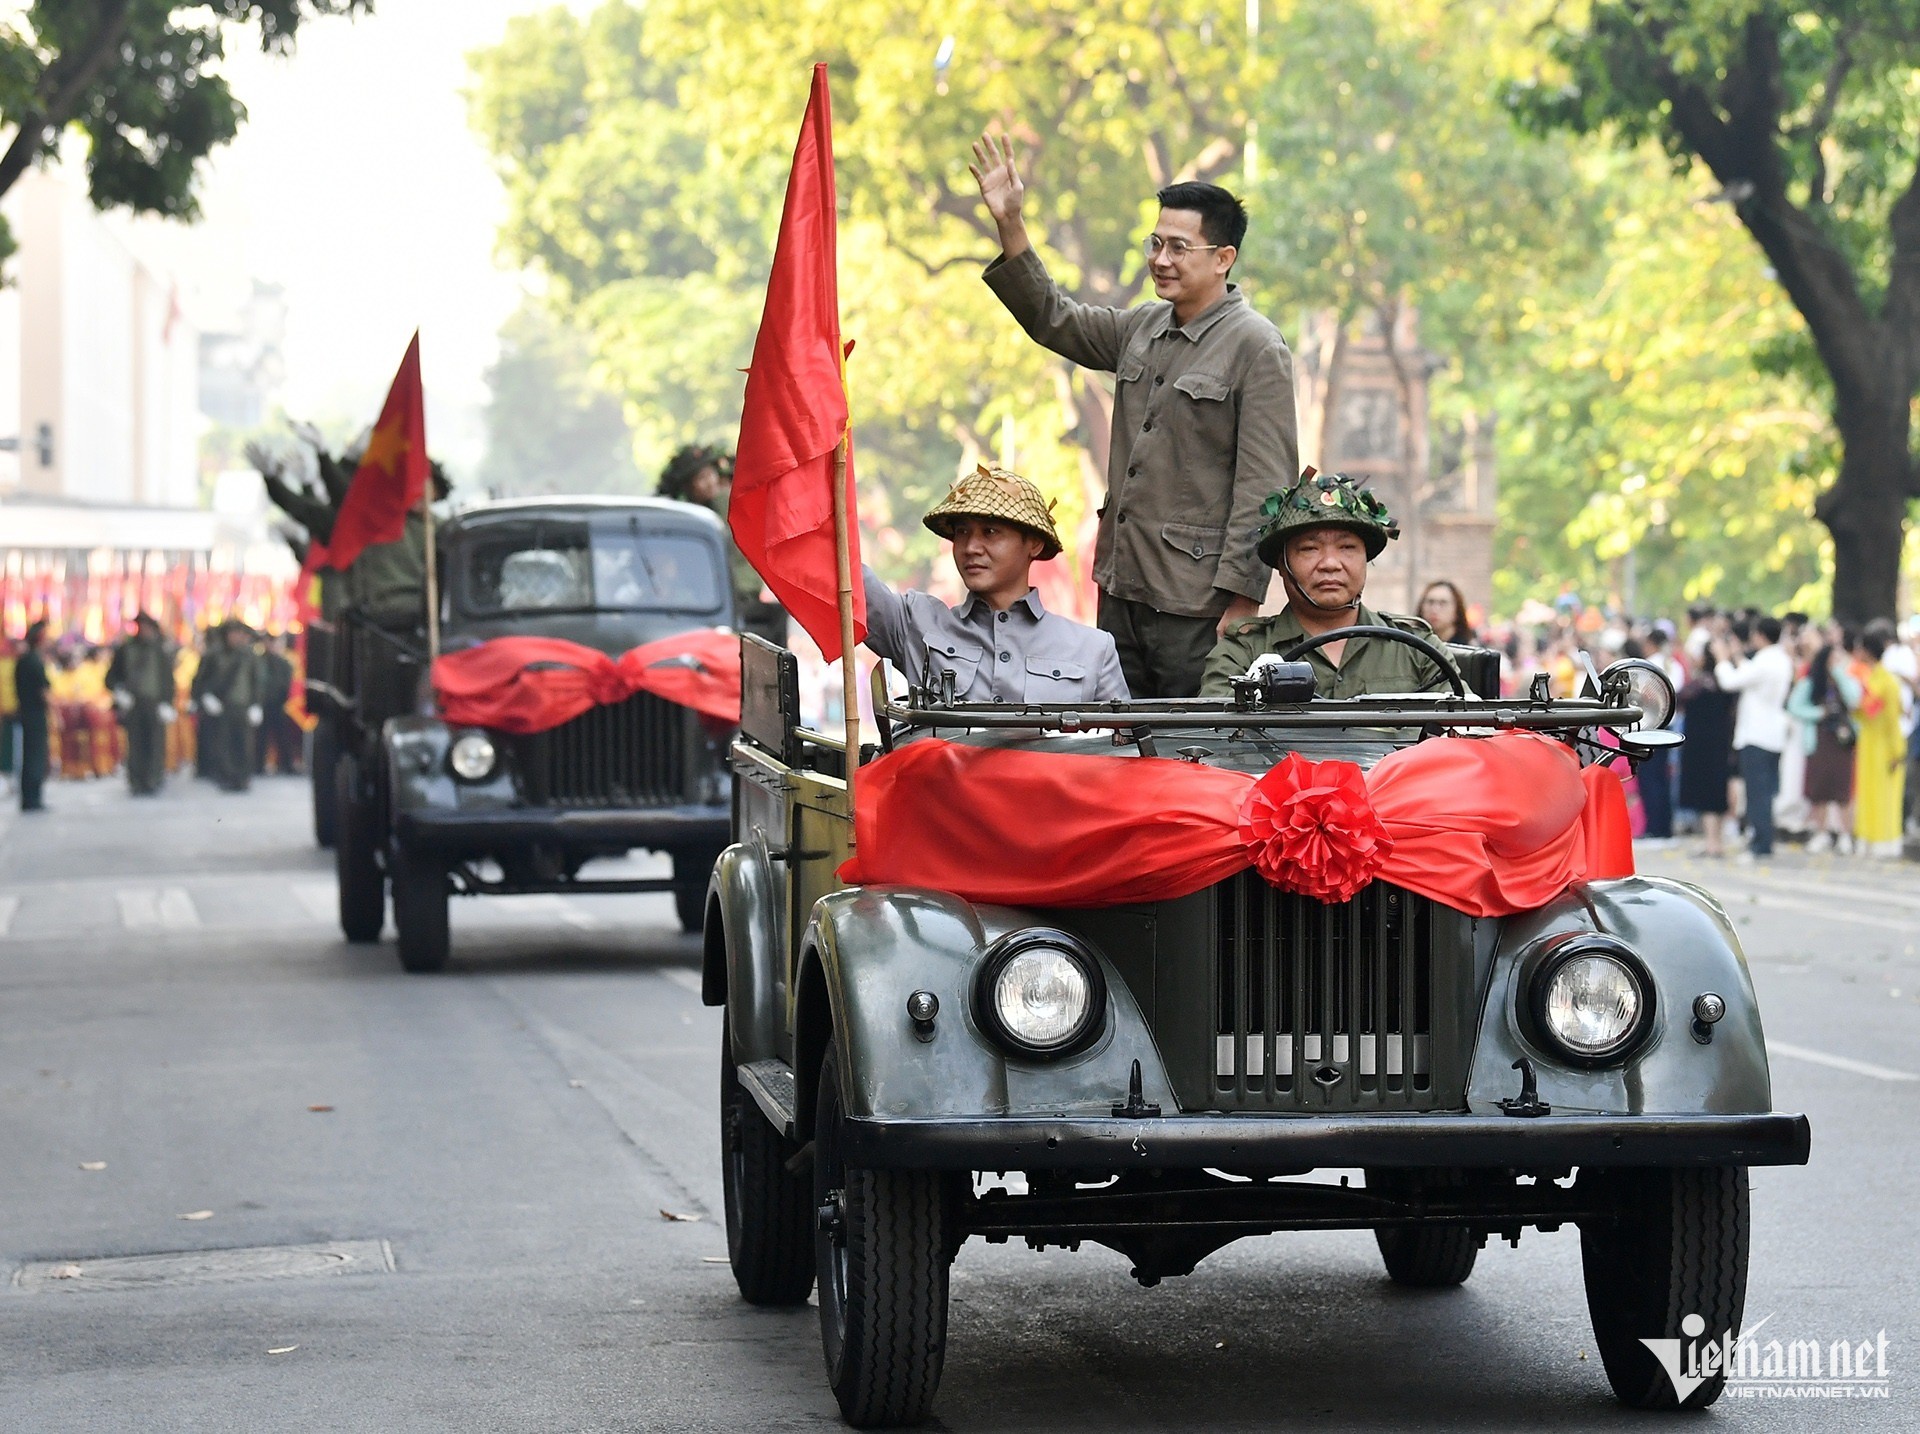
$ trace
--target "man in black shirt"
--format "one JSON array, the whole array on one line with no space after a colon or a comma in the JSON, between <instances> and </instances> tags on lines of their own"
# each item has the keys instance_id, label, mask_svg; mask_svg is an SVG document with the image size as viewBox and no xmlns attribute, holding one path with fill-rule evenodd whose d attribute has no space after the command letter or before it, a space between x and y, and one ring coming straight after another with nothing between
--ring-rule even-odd
<instances>
[{"instance_id":1,"label":"man in black shirt","mask_svg":"<svg viewBox=\"0 0 1920 1434\"><path fill-rule=\"evenodd\" d=\"M43 791L49 760L48 698L48 679L39 648L45 636L46 624L42 621L30 624L25 635L25 650L16 661L15 680L23 748L19 787L21 811L44 811Z\"/></svg>"}]
</instances>

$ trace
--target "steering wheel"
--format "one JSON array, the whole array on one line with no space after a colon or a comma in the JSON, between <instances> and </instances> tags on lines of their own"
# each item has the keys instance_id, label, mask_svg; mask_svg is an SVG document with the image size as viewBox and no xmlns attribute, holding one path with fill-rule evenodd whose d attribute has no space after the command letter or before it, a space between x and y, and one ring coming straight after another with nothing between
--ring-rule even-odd
<instances>
[{"instance_id":1,"label":"steering wheel","mask_svg":"<svg viewBox=\"0 0 1920 1434\"><path fill-rule=\"evenodd\" d=\"M1281 655L1283 661L1294 661L1329 643L1355 637L1381 638L1411 646L1428 656L1438 665L1449 682L1453 696L1464 699L1467 695L1464 679L1451 655L1438 644L1413 632L1384 625L1355 625L1342 627L1308 638Z\"/></svg>"}]
</instances>

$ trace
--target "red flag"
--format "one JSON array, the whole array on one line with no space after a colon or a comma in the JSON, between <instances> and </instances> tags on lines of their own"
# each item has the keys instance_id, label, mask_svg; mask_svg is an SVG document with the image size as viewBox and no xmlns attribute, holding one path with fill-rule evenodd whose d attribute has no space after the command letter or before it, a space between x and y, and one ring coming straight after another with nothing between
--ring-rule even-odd
<instances>
[{"instance_id":1,"label":"red flag","mask_svg":"<svg viewBox=\"0 0 1920 1434\"><path fill-rule=\"evenodd\" d=\"M850 427L837 304L836 207L827 66L817 64L789 179L763 316L746 385L729 512L734 539L773 592L831 661L841 656L833 504L834 453ZM852 596L856 642L866 636L865 592L857 577L860 558L850 446L843 478L851 561L856 575Z\"/></svg>"},{"instance_id":2,"label":"red flag","mask_svg":"<svg viewBox=\"0 0 1920 1434\"><path fill-rule=\"evenodd\" d=\"M425 435L424 402L419 359L419 336L417 330L407 349L335 521L331 538L323 548L316 540L308 557L308 570L326 566L343 571L370 545L397 541L403 536L408 512L419 505L428 480L429 466Z\"/></svg>"}]
</instances>

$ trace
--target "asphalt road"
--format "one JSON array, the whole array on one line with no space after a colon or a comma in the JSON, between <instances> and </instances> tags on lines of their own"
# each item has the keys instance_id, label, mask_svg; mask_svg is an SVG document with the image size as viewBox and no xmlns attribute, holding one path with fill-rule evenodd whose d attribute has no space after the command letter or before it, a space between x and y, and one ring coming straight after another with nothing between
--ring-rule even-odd
<instances>
[{"instance_id":1,"label":"asphalt road","mask_svg":"<svg viewBox=\"0 0 1920 1434\"><path fill-rule=\"evenodd\" d=\"M56 785L47 817L0 816L0 1430L773 1430L839 1427L820 1366L814 1310L770 1314L741 1304L724 1261L717 1155L717 1014L698 1004L695 942L677 933L666 897L538 898L456 904L454 967L440 978L404 977L390 946L347 947L333 926L330 860L310 845L303 788L272 780L237 798L178 781L157 801L133 803L118 784ZM947 1369L933 1427L952 1430L1647 1429L1661 1420L1615 1407L1591 1345L1573 1231L1489 1246L1465 1288L1412 1294L1389 1285L1367 1234L1290 1235L1240 1243L1152 1291L1135 1287L1120 1255L967 1245L957 1263ZM1920 869L1789 857L1765 872L1656 855L1645 866L1708 881L1744 931L1773 1046L1776 1106L1812 1116L1814 1164L1756 1173L1749 1320L1790 1338L1888 1340L1891 1398L1850 1404L1723 1402L1688 1428L1920 1430L1920 1270L1912 1195L1920 1175ZM199 1258L111 1263L179 1251Z\"/></svg>"}]
</instances>

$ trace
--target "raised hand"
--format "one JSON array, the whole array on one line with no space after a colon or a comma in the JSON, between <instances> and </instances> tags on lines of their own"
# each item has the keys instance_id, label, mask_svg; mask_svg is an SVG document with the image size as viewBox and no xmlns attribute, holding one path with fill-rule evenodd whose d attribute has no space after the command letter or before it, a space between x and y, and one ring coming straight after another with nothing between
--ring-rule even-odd
<instances>
[{"instance_id":1,"label":"raised hand","mask_svg":"<svg viewBox=\"0 0 1920 1434\"><path fill-rule=\"evenodd\" d=\"M979 187L990 214L999 225L1021 216L1025 186L1018 171L1011 138L987 133L972 145L974 161L968 168Z\"/></svg>"},{"instance_id":2,"label":"raised hand","mask_svg":"<svg viewBox=\"0 0 1920 1434\"><path fill-rule=\"evenodd\" d=\"M969 165L969 171L978 184L987 208L997 227L1004 257L1011 259L1031 248L1022 213L1025 185L1018 171L1011 138L988 133L973 144L974 163Z\"/></svg>"}]
</instances>

